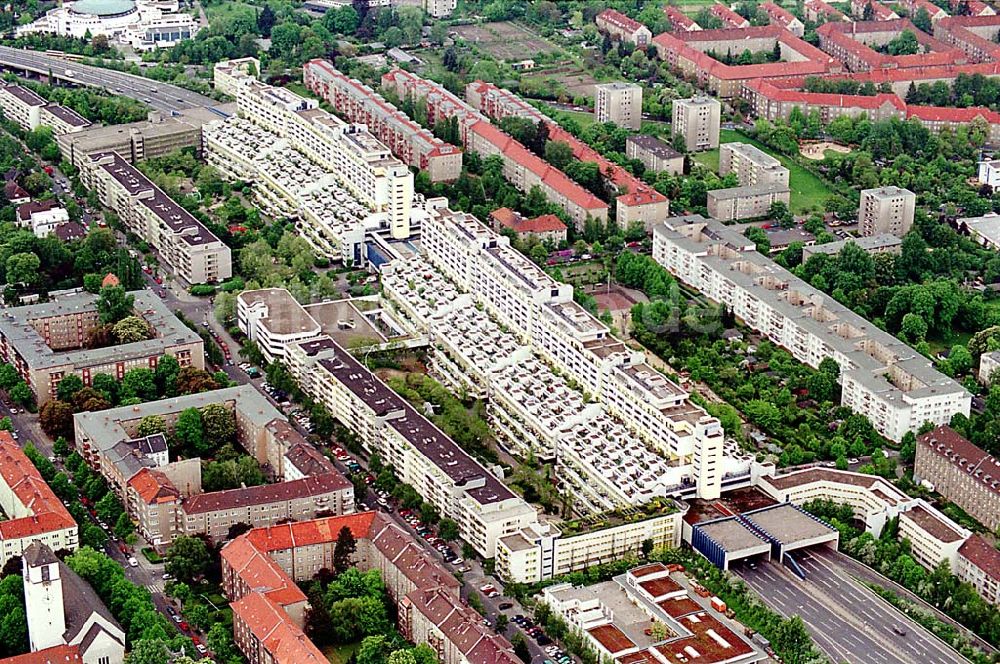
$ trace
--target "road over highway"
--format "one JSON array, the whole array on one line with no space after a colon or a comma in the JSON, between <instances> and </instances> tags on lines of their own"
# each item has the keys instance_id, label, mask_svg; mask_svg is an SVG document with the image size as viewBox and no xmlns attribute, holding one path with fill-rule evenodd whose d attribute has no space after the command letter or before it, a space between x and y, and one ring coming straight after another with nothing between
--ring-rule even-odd
<instances>
[{"instance_id":1,"label":"road over highway","mask_svg":"<svg viewBox=\"0 0 1000 664\"><path fill-rule=\"evenodd\" d=\"M754 569L742 564L733 570L772 608L787 617L799 615L805 623L817 646L831 661L859 664L954 664L967 661L964 657L880 598L849 575L838 562L840 554L818 550L798 554L797 559L808 577L803 581L785 567L776 563L757 564Z\"/></svg>"},{"instance_id":2,"label":"road over highway","mask_svg":"<svg viewBox=\"0 0 1000 664\"><path fill-rule=\"evenodd\" d=\"M213 106L219 104L215 100L177 86L134 75L66 60L34 51L0 45L0 66L14 70L27 71L44 76L50 75L58 79L83 85L102 88L114 94L125 96L143 101L155 109L166 112L178 111L192 108ZM65 75L67 70L72 71L72 76Z\"/></svg>"}]
</instances>

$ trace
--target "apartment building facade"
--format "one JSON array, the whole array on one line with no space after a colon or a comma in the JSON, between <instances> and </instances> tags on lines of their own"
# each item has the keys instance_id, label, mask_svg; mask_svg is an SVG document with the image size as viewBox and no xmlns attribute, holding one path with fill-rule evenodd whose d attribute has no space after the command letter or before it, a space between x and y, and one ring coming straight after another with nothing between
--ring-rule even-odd
<instances>
[{"instance_id":1,"label":"apartment building facade","mask_svg":"<svg viewBox=\"0 0 1000 664\"><path fill-rule=\"evenodd\" d=\"M772 183L760 185L711 190L707 195L707 211L712 218L727 221L763 217L769 214L771 206L776 202L782 202L787 206L790 202L790 190L787 184Z\"/></svg>"},{"instance_id":2,"label":"apartment building facade","mask_svg":"<svg viewBox=\"0 0 1000 664\"><path fill-rule=\"evenodd\" d=\"M652 37L652 33L646 26L614 9L606 9L595 16L595 23L599 30L612 36L613 38L633 44L636 48L644 48L650 44Z\"/></svg>"},{"instance_id":3,"label":"apartment building facade","mask_svg":"<svg viewBox=\"0 0 1000 664\"><path fill-rule=\"evenodd\" d=\"M913 223L916 201L916 195L909 190L893 186L861 190L858 218L858 227L862 236L871 236L881 234L890 234L901 238L908 233Z\"/></svg>"},{"instance_id":4,"label":"apartment building facade","mask_svg":"<svg viewBox=\"0 0 1000 664\"><path fill-rule=\"evenodd\" d=\"M6 118L16 123L24 130L29 132L41 127L49 127L55 136L81 131L92 124L73 110L55 103L50 103L26 87L15 84L0 85L0 108Z\"/></svg>"},{"instance_id":5,"label":"apartment building facade","mask_svg":"<svg viewBox=\"0 0 1000 664\"><path fill-rule=\"evenodd\" d=\"M933 569L943 561L947 561L954 574L958 569L959 551L963 544L971 536L971 532L960 526L921 498L910 509L900 514L898 536L909 540L911 545L911 554L915 561L927 569Z\"/></svg>"},{"instance_id":6,"label":"apartment building facade","mask_svg":"<svg viewBox=\"0 0 1000 664\"><path fill-rule=\"evenodd\" d=\"M259 59L252 57L219 61L213 67L213 83L216 90L235 98L237 97L240 89L252 81L257 80L260 74L261 66Z\"/></svg>"},{"instance_id":7,"label":"apartment building facade","mask_svg":"<svg viewBox=\"0 0 1000 664\"><path fill-rule=\"evenodd\" d=\"M976 16L966 15L944 18L935 22L933 30L935 38L962 50L971 62L995 62L1000 60L1000 45L996 42L1000 33L1000 18L995 15Z\"/></svg>"},{"instance_id":8,"label":"apartment building facade","mask_svg":"<svg viewBox=\"0 0 1000 664\"><path fill-rule=\"evenodd\" d=\"M12 558L21 556L33 542L40 542L55 550L75 551L79 545L78 525L9 432L0 430L0 508L6 518L0 524L0 565L6 565Z\"/></svg>"},{"instance_id":9,"label":"apartment building facade","mask_svg":"<svg viewBox=\"0 0 1000 664\"><path fill-rule=\"evenodd\" d=\"M681 135L687 150L693 152L713 149L719 147L719 138L721 118L721 105L719 101L709 97L702 96L689 99L677 99L672 101L672 135Z\"/></svg>"},{"instance_id":10,"label":"apartment building facade","mask_svg":"<svg viewBox=\"0 0 1000 664\"><path fill-rule=\"evenodd\" d=\"M979 448L948 426L941 426L918 437L917 442L914 475L917 481L923 480L931 483L936 491L950 500L992 531L1000 527L1000 460Z\"/></svg>"},{"instance_id":11,"label":"apartment building facade","mask_svg":"<svg viewBox=\"0 0 1000 664\"><path fill-rule=\"evenodd\" d=\"M316 59L304 64L303 73L305 85L332 105L337 112L352 122L363 124L402 161L409 165L426 171L432 182L453 181L460 175L462 167L462 153L460 149L435 137L431 131L420 126L376 92L359 81L347 77L326 60Z\"/></svg>"},{"instance_id":12,"label":"apartment building facade","mask_svg":"<svg viewBox=\"0 0 1000 664\"><path fill-rule=\"evenodd\" d=\"M765 2L760 5L760 9L764 11L768 16L771 23L779 25L790 32L798 38L802 38L804 34L804 25L800 19L787 10L772 2Z\"/></svg>"},{"instance_id":13,"label":"apartment building facade","mask_svg":"<svg viewBox=\"0 0 1000 664\"><path fill-rule=\"evenodd\" d=\"M116 212L128 230L151 244L171 267L176 275L188 284L214 283L224 281L232 276L231 250L205 226L168 196L139 170L115 152L91 154L84 163L80 174L82 182L97 194L102 204Z\"/></svg>"},{"instance_id":14,"label":"apartment building facade","mask_svg":"<svg viewBox=\"0 0 1000 664\"><path fill-rule=\"evenodd\" d=\"M202 339L179 321L151 290L129 292L133 298L136 315L142 317L156 334L152 339L97 349L87 349L85 343L90 330L98 324L97 297L87 292L61 297L52 302L13 308L7 316L0 319L0 358L14 367L32 390L39 405L56 396L59 382L68 375L77 375L89 386L94 376L103 373L120 380L128 370L139 367L155 368L158 360L165 355L174 356L182 367L204 368L204 351Z\"/></svg>"},{"instance_id":15,"label":"apartment building facade","mask_svg":"<svg viewBox=\"0 0 1000 664\"><path fill-rule=\"evenodd\" d=\"M675 175L683 174L684 164L684 156L665 142L653 136L638 134L627 137L626 142L626 156L631 159L636 159L642 162L646 170L654 173L665 172Z\"/></svg>"},{"instance_id":16,"label":"apartment building facade","mask_svg":"<svg viewBox=\"0 0 1000 664\"><path fill-rule=\"evenodd\" d=\"M509 642L482 624L481 618L460 600L460 583L413 541L412 537L381 514L368 512L346 517L335 517L274 527L254 529L230 542L222 551L223 587L234 611L234 641L251 664L317 664L326 658L303 632L307 599L297 585L307 583L324 568L331 569L336 541L343 528L349 529L357 544L354 563L363 571L378 570L396 610L400 632L409 642L428 645L442 664L514 664L518 661Z\"/></svg>"},{"instance_id":17,"label":"apartment building facade","mask_svg":"<svg viewBox=\"0 0 1000 664\"><path fill-rule=\"evenodd\" d=\"M963 581L970 583L979 595L986 601L995 605L1000 604L1000 552L992 544L979 534L972 534L959 549L957 559L957 568L954 573Z\"/></svg>"},{"instance_id":18,"label":"apartment building facade","mask_svg":"<svg viewBox=\"0 0 1000 664\"><path fill-rule=\"evenodd\" d=\"M789 170L783 166L779 160L756 147L745 143L736 142L720 145L719 175L724 176L732 172L736 174L739 184L744 187L774 184L789 185Z\"/></svg>"},{"instance_id":19,"label":"apartment building facade","mask_svg":"<svg viewBox=\"0 0 1000 664\"><path fill-rule=\"evenodd\" d=\"M595 94L594 117L598 123L610 122L619 126L636 130L640 128L642 117L642 87L637 84L624 82L601 83L595 86Z\"/></svg>"},{"instance_id":20,"label":"apartment building facade","mask_svg":"<svg viewBox=\"0 0 1000 664\"><path fill-rule=\"evenodd\" d=\"M512 116L525 118L536 124L543 122L547 125L550 140L564 143L570 147L576 160L597 164L602 177L610 190L615 192L615 218L620 227L626 228L634 222L641 222L647 230L669 213L669 202L666 197L619 165L608 159L550 119L521 98L507 90L482 81L476 81L466 86L466 99L473 108L496 121Z\"/></svg>"},{"instance_id":21,"label":"apartment building facade","mask_svg":"<svg viewBox=\"0 0 1000 664\"><path fill-rule=\"evenodd\" d=\"M842 405L868 417L877 431L891 440L900 441L906 432L917 430L925 421L946 425L955 413L969 414L972 397L960 384L938 372L923 356L758 253L751 241L719 222L695 215L669 219L654 231L653 257L676 277L714 301L725 304L740 319L792 353L795 358L815 368L827 356L835 360L841 368Z\"/></svg>"}]
</instances>

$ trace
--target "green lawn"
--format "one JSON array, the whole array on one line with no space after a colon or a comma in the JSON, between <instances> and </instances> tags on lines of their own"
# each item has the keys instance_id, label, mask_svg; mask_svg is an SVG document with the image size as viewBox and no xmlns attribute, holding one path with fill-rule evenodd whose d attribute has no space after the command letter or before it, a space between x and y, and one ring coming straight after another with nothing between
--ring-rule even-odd
<instances>
[{"instance_id":1,"label":"green lawn","mask_svg":"<svg viewBox=\"0 0 1000 664\"><path fill-rule=\"evenodd\" d=\"M346 664L360 647L360 642L358 643L350 644L339 646L328 646L322 649L327 658L331 664Z\"/></svg>"},{"instance_id":2,"label":"green lawn","mask_svg":"<svg viewBox=\"0 0 1000 664\"><path fill-rule=\"evenodd\" d=\"M594 114L589 112L569 111L559 110L557 113L558 119L567 118L573 119L579 124L581 128L587 128L595 122Z\"/></svg>"},{"instance_id":3,"label":"green lawn","mask_svg":"<svg viewBox=\"0 0 1000 664\"><path fill-rule=\"evenodd\" d=\"M210 23L214 23L220 19L225 19L244 14L248 15L255 18L258 10L255 6L241 2L235 1L231 1L210 5L204 8Z\"/></svg>"},{"instance_id":4,"label":"green lawn","mask_svg":"<svg viewBox=\"0 0 1000 664\"><path fill-rule=\"evenodd\" d=\"M825 200L833 193L821 179L788 157L778 154L746 135L734 130L721 129L720 134L721 143L740 142L751 144L776 157L790 172L791 203L790 208L793 213L802 214L814 210L821 210ZM717 172L719 164L719 149L696 154L693 160Z\"/></svg>"}]
</instances>

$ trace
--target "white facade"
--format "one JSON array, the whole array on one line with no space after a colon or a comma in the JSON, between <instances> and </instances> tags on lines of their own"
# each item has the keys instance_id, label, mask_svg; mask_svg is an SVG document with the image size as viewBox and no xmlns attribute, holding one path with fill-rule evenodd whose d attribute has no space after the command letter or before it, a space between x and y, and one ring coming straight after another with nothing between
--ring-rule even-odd
<instances>
[{"instance_id":1,"label":"white facade","mask_svg":"<svg viewBox=\"0 0 1000 664\"><path fill-rule=\"evenodd\" d=\"M237 297L237 322L240 329L247 337L256 344L268 362L284 359L286 347L290 344L318 337L321 331L320 326L291 295L286 289L265 289L253 291L243 291Z\"/></svg>"},{"instance_id":2,"label":"white facade","mask_svg":"<svg viewBox=\"0 0 1000 664\"><path fill-rule=\"evenodd\" d=\"M44 16L29 24L18 27L16 32L18 36L36 33L45 33L82 38L88 35L94 36L103 35L140 50L169 47L183 40L194 38L200 29L199 20L187 13L178 13L176 3L163 3L156 0L79 0L69 2L48 11Z\"/></svg>"},{"instance_id":3,"label":"white facade","mask_svg":"<svg viewBox=\"0 0 1000 664\"><path fill-rule=\"evenodd\" d=\"M38 205L28 203L18 209L18 226L31 230L36 237L45 237L52 233L56 227L69 221L69 216L66 209L58 206ZM27 216L22 218L22 213Z\"/></svg>"},{"instance_id":4,"label":"white facade","mask_svg":"<svg viewBox=\"0 0 1000 664\"><path fill-rule=\"evenodd\" d=\"M57 561L47 561L43 564L31 566L26 559L22 561L24 595L29 635L29 644L32 652L63 644L63 633L67 630L63 606L64 600L60 575L60 567Z\"/></svg>"},{"instance_id":5,"label":"white facade","mask_svg":"<svg viewBox=\"0 0 1000 664\"><path fill-rule=\"evenodd\" d=\"M642 116L642 104L643 90L641 86L633 83L615 82L595 85L595 102L594 113L596 121L600 123L611 122L619 126L638 130L641 124Z\"/></svg>"},{"instance_id":6,"label":"white facade","mask_svg":"<svg viewBox=\"0 0 1000 664\"><path fill-rule=\"evenodd\" d=\"M825 357L833 358L841 368L842 405L868 417L878 432L890 439L899 442L908 431L916 431L925 421L946 425L955 413L970 414L971 396L959 383L941 374L919 353L756 252L754 245L743 236L719 222L696 216L669 219L654 230L653 258L681 280L714 301L725 305L747 324L790 352L796 359L816 368Z\"/></svg>"},{"instance_id":7,"label":"white facade","mask_svg":"<svg viewBox=\"0 0 1000 664\"><path fill-rule=\"evenodd\" d=\"M781 165L778 159L764 152L751 144L738 143L723 143L720 148L720 159L719 172L720 176L724 176L731 172L736 174L739 184L744 187L774 184L781 184L787 186L789 182L789 170Z\"/></svg>"},{"instance_id":8,"label":"white facade","mask_svg":"<svg viewBox=\"0 0 1000 664\"><path fill-rule=\"evenodd\" d=\"M912 226L915 211L916 195L908 190L892 186L861 190L858 218L859 231L863 237L887 233L900 237L904 236Z\"/></svg>"},{"instance_id":9,"label":"white facade","mask_svg":"<svg viewBox=\"0 0 1000 664\"><path fill-rule=\"evenodd\" d=\"M256 80L260 73L261 64L258 58L246 57L237 59L220 61L213 66L213 83L216 90L236 98L240 89L251 82Z\"/></svg>"},{"instance_id":10,"label":"white facade","mask_svg":"<svg viewBox=\"0 0 1000 664\"><path fill-rule=\"evenodd\" d=\"M995 188L1000 187L1000 161L996 160L988 160L979 162L978 167L978 180L980 184Z\"/></svg>"},{"instance_id":11,"label":"white facade","mask_svg":"<svg viewBox=\"0 0 1000 664\"><path fill-rule=\"evenodd\" d=\"M957 524L922 499L918 499L915 505L900 516L898 536L910 540L913 559L926 568L933 569L943 561L947 561L953 573L958 570L958 552L964 542L971 536L971 532Z\"/></svg>"}]
</instances>

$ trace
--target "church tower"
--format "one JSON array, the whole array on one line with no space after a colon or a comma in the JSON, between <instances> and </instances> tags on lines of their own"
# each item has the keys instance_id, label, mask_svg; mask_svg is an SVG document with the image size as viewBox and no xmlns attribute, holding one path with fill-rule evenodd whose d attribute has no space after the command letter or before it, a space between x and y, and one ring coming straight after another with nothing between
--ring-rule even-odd
<instances>
[{"instance_id":1,"label":"church tower","mask_svg":"<svg viewBox=\"0 0 1000 664\"><path fill-rule=\"evenodd\" d=\"M22 557L25 603L29 633L30 648L32 652L63 644L63 637L66 630L62 584L59 561L48 546L35 541L25 551Z\"/></svg>"}]
</instances>

